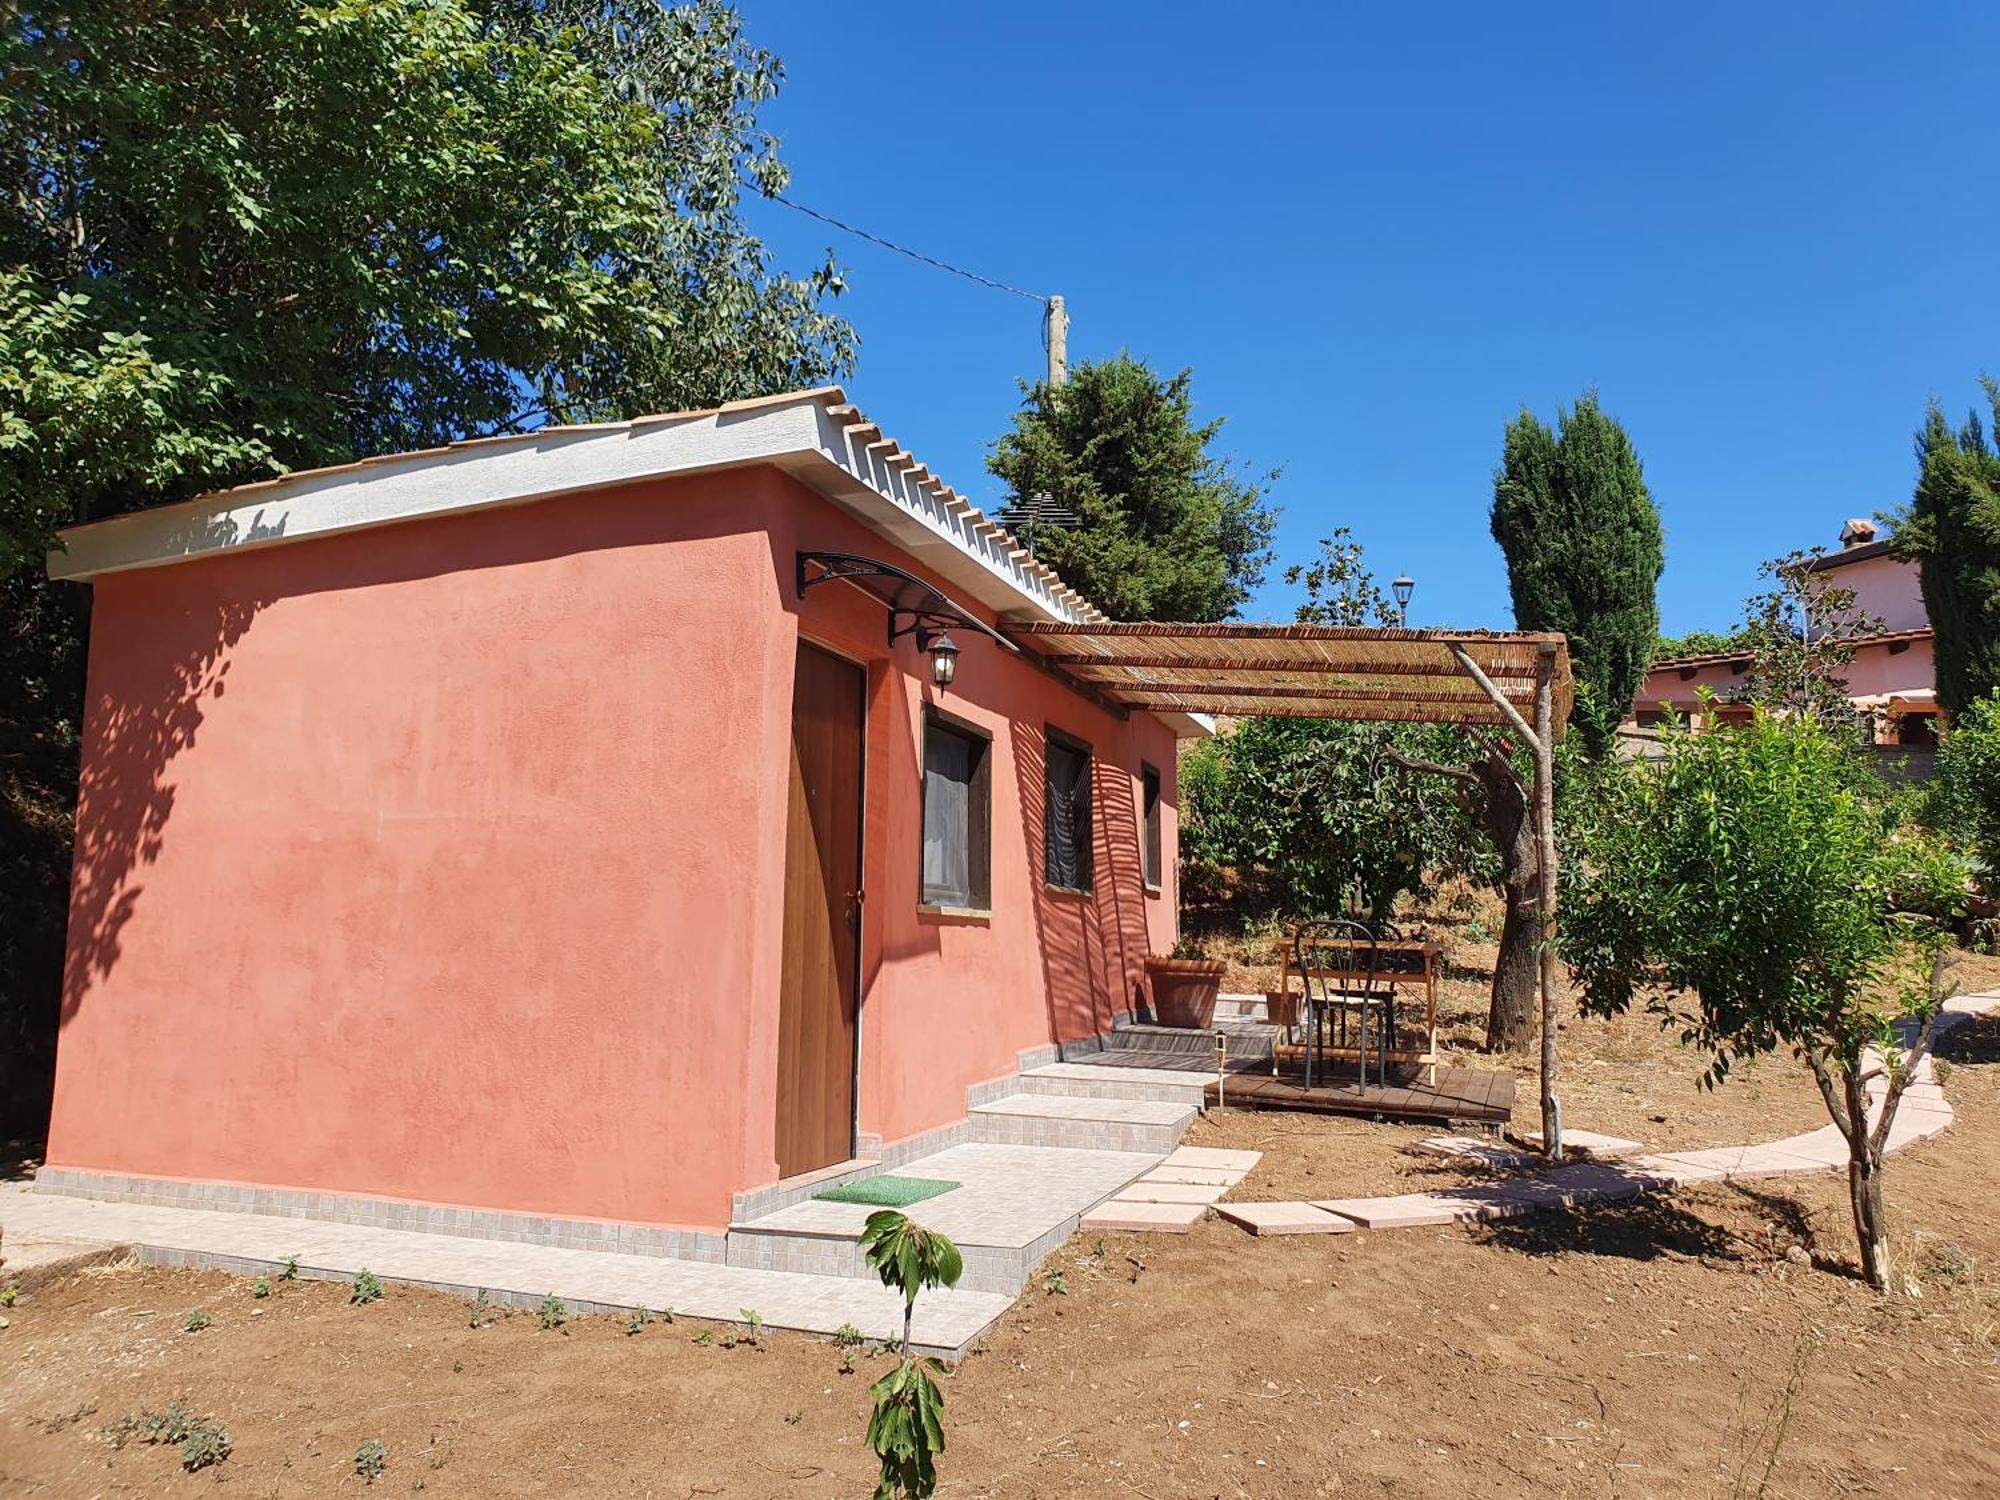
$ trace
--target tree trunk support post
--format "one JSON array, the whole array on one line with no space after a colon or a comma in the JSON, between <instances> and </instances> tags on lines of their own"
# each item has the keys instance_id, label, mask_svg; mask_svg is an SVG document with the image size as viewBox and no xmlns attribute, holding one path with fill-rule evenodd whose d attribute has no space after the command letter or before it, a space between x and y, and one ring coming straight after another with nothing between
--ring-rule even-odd
<instances>
[{"instance_id":1,"label":"tree trunk support post","mask_svg":"<svg viewBox=\"0 0 2000 1500\"><path fill-rule=\"evenodd\" d=\"M1553 686L1558 647L1551 643L1538 648L1533 728L1460 644L1451 643L1450 648L1458 664L1489 698L1530 748L1534 759L1532 810L1538 854L1538 901L1541 929L1538 942L1541 1025L1540 1079L1543 1147L1548 1159L1560 1162L1563 1153L1560 1102L1555 1090L1559 1069L1557 1000L1559 985L1556 943L1557 855L1554 827Z\"/></svg>"}]
</instances>

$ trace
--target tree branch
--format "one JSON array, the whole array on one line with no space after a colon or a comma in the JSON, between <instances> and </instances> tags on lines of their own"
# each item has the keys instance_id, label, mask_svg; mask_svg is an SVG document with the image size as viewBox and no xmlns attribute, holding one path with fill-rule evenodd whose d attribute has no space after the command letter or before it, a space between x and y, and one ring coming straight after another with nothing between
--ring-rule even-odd
<instances>
[{"instance_id":1,"label":"tree branch","mask_svg":"<svg viewBox=\"0 0 2000 1500\"><path fill-rule=\"evenodd\" d=\"M1479 786L1479 778L1469 769L1444 765L1407 756L1389 746L1384 746L1381 751L1385 757L1403 769L1451 778Z\"/></svg>"}]
</instances>

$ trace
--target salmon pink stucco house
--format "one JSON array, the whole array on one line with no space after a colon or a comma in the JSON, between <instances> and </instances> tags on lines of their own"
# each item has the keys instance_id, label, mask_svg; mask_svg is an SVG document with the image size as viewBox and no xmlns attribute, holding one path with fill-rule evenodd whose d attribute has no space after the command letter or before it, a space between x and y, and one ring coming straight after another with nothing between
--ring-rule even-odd
<instances>
[{"instance_id":1,"label":"salmon pink stucco house","mask_svg":"<svg viewBox=\"0 0 2000 1500\"><path fill-rule=\"evenodd\" d=\"M1853 596L1847 615L1868 621L1866 630L1843 629L1841 622L1814 621L1815 630L1837 630L1853 657L1843 675L1847 693L1875 745L1923 751L1937 744L1942 719L1935 695L1933 633L1923 601L1918 566L1895 556L1872 522L1857 518L1844 523L1838 551L1816 553L1804 566L1814 583ZM1732 650L1655 660L1637 694L1626 732L1634 741L1674 716L1701 728L1706 717L1726 722L1748 716L1750 707L1733 701L1753 663L1748 651Z\"/></svg>"},{"instance_id":2,"label":"salmon pink stucco house","mask_svg":"<svg viewBox=\"0 0 2000 1500\"><path fill-rule=\"evenodd\" d=\"M1176 941L1176 738L1207 732L1201 719L1117 708L1008 638L1008 624L1101 619L1042 564L828 389L607 426L547 430L288 477L71 530L50 571L93 587L93 623L63 1018L44 1190L434 1225L442 1208L527 1238L606 1220L711 1254L739 1196L868 1155L900 1160L965 1120L969 1094L1110 1027L1141 1000L1145 960Z\"/></svg>"}]
</instances>

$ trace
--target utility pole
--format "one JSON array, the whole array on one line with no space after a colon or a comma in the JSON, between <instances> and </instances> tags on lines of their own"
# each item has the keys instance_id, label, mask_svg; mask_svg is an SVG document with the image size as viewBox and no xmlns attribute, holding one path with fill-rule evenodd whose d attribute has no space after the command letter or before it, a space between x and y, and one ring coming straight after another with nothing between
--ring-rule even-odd
<instances>
[{"instance_id":1,"label":"utility pole","mask_svg":"<svg viewBox=\"0 0 2000 1500\"><path fill-rule=\"evenodd\" d=\"M1060 387L1066 383L1066 340L1069 322L1063 296L1057 295L1049 298L1046 305L1045 324L1045 341L1047 352L1047 384L1052 387Z\"/></svg>"}]
</instances>

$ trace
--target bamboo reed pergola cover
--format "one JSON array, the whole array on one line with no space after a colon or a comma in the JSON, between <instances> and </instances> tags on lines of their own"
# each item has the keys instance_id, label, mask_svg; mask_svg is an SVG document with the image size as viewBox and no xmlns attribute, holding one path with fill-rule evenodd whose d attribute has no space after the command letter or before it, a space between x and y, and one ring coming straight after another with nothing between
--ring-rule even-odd
<instances>
[{"instance_id":1,"label":"bamboo reed pergola cover","mask_svg":"<svg viewBox=\"0 0 2000 1500\"><path fill-rule=\"evenodd\" d=\"M1012 634L1056 671L1125 709L1232 716L1279 716L1364 721L1506 726L1533 754L1534 774L1528 786L1538 849L1539 966L1543 1148L1552 1161L1562 1158L1562 1119L1557 1083L1556 849L1553 814L1553 747L1563 736L1574 696L1565 636L1520 632L1455 632L1355 627L1103 622L1018 624Z\"/></svg>"},{"instance_id":2,"label":"bamboo reed pergola cover","mask_svg":"<svg viewBox=\"0 0 2000 1500\"><path fill-rule=\"evenodd\" d=\"M1234 716L1285 716L1370 721L1522 726L1494 699L1466 664L1478 669L1525 724L1534 722L1538 673L1545 655L1551 658L1553 726L1560 740L1573 694L1565 637L1556 634L1269 625L1104 622L1091 624L1034 623L1011 626L1010 633L1062 672L1124 708Z\"/></svg>"}]
</instances>

